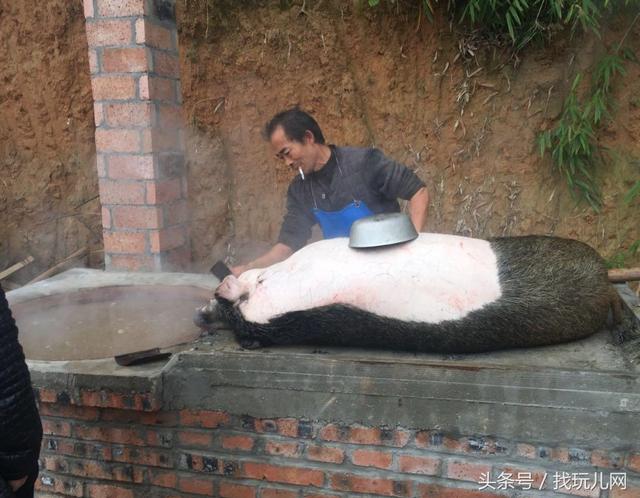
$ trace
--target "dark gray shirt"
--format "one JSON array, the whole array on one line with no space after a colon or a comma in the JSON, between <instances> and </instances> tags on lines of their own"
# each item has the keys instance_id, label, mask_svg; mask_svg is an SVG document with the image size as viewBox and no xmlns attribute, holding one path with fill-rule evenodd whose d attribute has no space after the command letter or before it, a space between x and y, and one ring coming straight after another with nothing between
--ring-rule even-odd
<instances>
[{"instance_id":1,"label":"dark gray shirt","mask_svg":"<svg viewBox=\"0 0 640 498\"><path fill-rule=\"evenodd\" d=\"M295 251L303 247L311 235L312 226L317 223L313 212L314 207L324 211L338 211L355 200L364 201L374 214L400 211L398 198L408 200L421 188L425 185L416 174L404 166L386 157L380 150L372 148L339 147L331 146L331 155L329 160L321 170L305 177L305 181L298 175L289 186L287 196L287 210L282 225L278 241L290 247Z\"/></svg>"}]
</instances>

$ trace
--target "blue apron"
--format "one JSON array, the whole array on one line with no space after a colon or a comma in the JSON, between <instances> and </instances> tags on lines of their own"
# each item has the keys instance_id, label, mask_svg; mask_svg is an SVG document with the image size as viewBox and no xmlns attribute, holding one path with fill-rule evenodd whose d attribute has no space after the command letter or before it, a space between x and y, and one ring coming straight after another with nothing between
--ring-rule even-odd
<instances>
[{"instance_id":1,"label":"blue apron","mask_svg":"<svg viewBox=\"0 0 640 498\"><path fill-rule=\"evenodd\" d=\"M364 201L356 200L352 193L352 197L353 201L340 210L336 211L325 211L318 209L313 188L313 180L310 181L311 192L314 204L313 213L322 230L323 236L326 239L341 237L349 237L351 226L353 222L363 217L370 216L374 214L368 207ZM338 159L337 154L335 155L336 165L341 176L343 176Z\"/></svg>"},{"instance_id":2,"label":"blue apron","mask_svg":"<svg viewBox=\"0 0 640 498\"><path fill-rule=\"evenodd\" d=\"M340 237L348 237L350 233L350 229L353 222L363 217L370 216L374 214L363 201L357 201L355 200L338 211L324 211L317 208L313 208L313 213L321 228L325 239Z\"/></svg>"}]
</instances>

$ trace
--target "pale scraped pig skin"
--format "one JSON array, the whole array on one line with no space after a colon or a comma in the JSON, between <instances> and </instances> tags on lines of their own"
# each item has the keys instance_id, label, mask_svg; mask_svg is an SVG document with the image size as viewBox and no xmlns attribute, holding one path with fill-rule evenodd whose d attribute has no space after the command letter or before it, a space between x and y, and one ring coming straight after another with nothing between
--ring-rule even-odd
<instances>
[{"instance_id":1,"label":"pale scraped pig skin","mask_svg":"<svg viewBox=\"0 0 640 498\"><path fill-rule=\"evenodd\" d=\"M235 302L243 294L248 294L248 299L239 301L238 309L247 321L264 324L275 317L293 311L307 310L333 304L347 305L385 317L408 321L435 323L458 319L500 297L496 257L487 241L453 236L423 234L413 242L392 247L363 250L349 249L347 239L328 239L306 246L286 260L267 268L247 271L237 279L229 277L216 293L221 297Z\"/></svg>"},{"instance_id":2,"label":"pale scraped pig skin","mask_svg":"<svg viewBox=\"0 0 640 498\"><path fill-rule=\"evenodd\" d=\"M475 352L561 343L588 336L603 328L610 309L618 310L619 297L608 280L604 262L592 248L578 241L544 236L513 237L484 240L439 234L421 234L415 241L391 247L371 249L350 249L346 238L325 240L306 246L286 260L268 268L247 271L238 278L228 276L215 291L219 315L231 325L243 347L257 347L275 344L316 344L455 353Z\"/></svg>"}]
</instances>

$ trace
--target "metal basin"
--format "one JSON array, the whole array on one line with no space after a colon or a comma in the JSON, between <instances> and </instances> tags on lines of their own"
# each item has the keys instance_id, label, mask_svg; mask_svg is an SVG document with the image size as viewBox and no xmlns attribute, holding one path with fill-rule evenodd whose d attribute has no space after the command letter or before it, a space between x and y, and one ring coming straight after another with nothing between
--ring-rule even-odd
<instances>
[{"instance_id":1,"label":"metal basin","mask_svg":"<svg viewBox=\"0 0 640 498\"><path fill-rule=\"evenodd\" d=\"M413 224L408 216L403 213L388 213L369 216L355 221L352 225L350 232L349 246L353 248L367 248L384 246L402 243L413 240L419 236Z\"/></svg>"},{"instance_id":2,"label":"metal basin","mask_svg":"<svg viewBox=\"0 0 640 498\"><path fill-rule=\"evenodd\" d=\"M210 298L210 292L204 289L183 285L130 285L92 288L49 295L12 303L11 308L19 329L19 340L23 347L27 358L34 360L79 360L105 358L155 348L164 348L192 341L199 337L200 331L192 322L193 311Z\"/></svg>"}]
</instances>

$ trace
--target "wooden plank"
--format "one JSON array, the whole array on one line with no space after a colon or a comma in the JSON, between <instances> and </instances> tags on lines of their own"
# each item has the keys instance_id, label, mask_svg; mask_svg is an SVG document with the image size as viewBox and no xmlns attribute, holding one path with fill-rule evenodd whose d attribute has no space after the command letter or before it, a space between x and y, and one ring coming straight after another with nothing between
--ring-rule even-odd
<instances>
[{"instance_id":1,"label":"wooden plank","mask_svg":"<svg viewBox=\"0 0 640 498\"><path fill-rule=\"evenodd\" d=\"M46 271L37 276L25 284L26 285L37 282L48 277L53 275L59 271L64 265L68 263L72 260L81 257L85 255L89 252L87 246L76 251L63 260L52 267Z\"/></svg>"},{"instance_id":2,"label":"wooden plank","mask_svg":"<svg viewBox=\"0 0 640 498\"><path fill-rule=\"evenodd\" d=\"M609 281L616 283L631 281L640 280L640 266L635 268L630 268L612 269L608 271Z\"/></svg>"},{"instance_id":3,"label":"wooden plank","mask_svg":"<svg viewBox=\"0 0 640 498\"><path fill-rule=\"evenodd\" d=\"M29 255L23 260L13 265L0 273L0 280L4 279L17 271L28 265L35 260L33 257Z\"/></svg>"}]
</instances>

